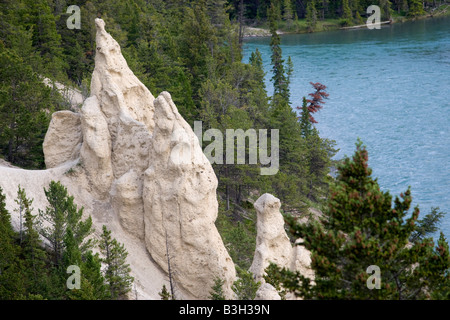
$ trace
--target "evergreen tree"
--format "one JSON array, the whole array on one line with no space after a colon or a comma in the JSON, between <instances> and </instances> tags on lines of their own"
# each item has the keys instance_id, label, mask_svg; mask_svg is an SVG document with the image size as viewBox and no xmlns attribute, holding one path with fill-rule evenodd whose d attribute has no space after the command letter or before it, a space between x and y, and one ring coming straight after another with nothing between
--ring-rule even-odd
<instances>
[{"instance_id":1,"label":"evergreen tree","mask_svg":"<svg viewBox=\"0 0 450 320\"><path fill-rule=\"evenodd\" d=\"M12 227L10 213L6 210L5 196L1 187L0 188L0 269L0 300L6 300L17 299L25 295L25 286L23 272L23 267L19 257L21 253L20 247L15 242L17 236Z\"/></svg>"},{"instance_id":2,"label":"evergreen tree","mask_svg":"<svg viewBox=\"0 0 450 320\"><path fill-rule=\"evenodd\" d=\"M101 262L98 254L93 255L92 251L88 251L82 258L79 248L77 248L73 235L69 229L66 235L66 251L64 256L65 264L64 269L71 265L77 265L80 269L80 288L71 289L66 291L67 298L71 300L106 300L111 298L109 294L105 279L101 273Z\"/></svg>"},{"instance_id":3,"label":"evergreen tree","mask_svg":"<svg viewBox=\"0 0 450 320\"><path fill-rule=\"evenodd\" d=\"M306 225L298 225L293 218L287 218L294 236L304 239L303 245L312 252L312 267L315 273L314 284L299 273L291 272L285 269L279 271L279 277L283 287L307 299L421 299L428 298L450 278L447 272L450 265L448 245L442 234L435 249L431 238L412 243L408 240L414 231L419 212L417 206L409 217L408 212L412 201L410 189L396 198L392 207L392 196L387 192L381 191L376 179L371 178L371 170L368 166L368 153L359 141L353 158L345 158L340 168L336 183L332 188L327 210L321 222L316 221ZM368 266L376 266L380 268L381 276L380 290L369 290L367 283L369 277Z\"/></svg>"},{"instance_id":4,"label":"evergreen tree","mask_svg":"<svg viewBox=\"0 0 450 320\"><path fill-rule=\"evenodd\" d=\"M238 300L254 300L255 296L256 296L256 292L259 287L261 283L257 282L253 279L253 274L249 271L244 270L237 266L236 265L236 269L238 273L238 279L234 282L232 290L236 293Z\"/></svg>"},{"instance_id":5,"label":"evergreen tree","mask_svg":"<svg viewBox=\"0 0 450 320\"><path fill-rule=\"evenodd\" d=\"M288 89L291 82L291 78L294 70L294 68L292 60L290 56L288 56L288 59L286 65L287 65L286 72L287 83Z\"/></svg>"},{"instance_id":6,"label":"evergreen tree","mask_svg":"<svg viewBox=\"0 0 450 320\"><path fill-rule=\"evenodd\" d=\"M306 10L306 24L309 32L313 32L315 29L317 25L317 13L314 0L310 0L307 5Z\"/></svg>"},{"instance_id":7,"label":"evergreen tree","mask_svg":"<svg viewBox=\"0 0 450 320\"><path fill-rule=\"evenodd\" d=\"M162 289L160 293L158 293L160 296L162 301L163 300L171 300L171 296L164 283Z\"/></svg>"},{"instance_id":8,"label":"evergreen tree","mask_svg":"<svg viewBox=\"0 0 450 320\"><path fill-rule=\"evenodd\" d=\"M265 76L266 74L263 67L263 62L260 51L257 48L251 55L249 59L249 63L252 68L250 72L249 78L251 79L248 83L248 87L247 91L249 91L248 107L250 118L252 119L255 128L266 128L269 106L269 99L267 95L265 83Z\"/></svg>"},{"instance_id":9,"label":"evergreen tree","mask_svg":"<svg viewBox=\"0 0 450 320\"><path fill-rule=\"evenodd\" d=\"M26 63L23 58L19 57L15 51L10 49L4 49L0 54L0 151L5 157L11 163L28 167L42 168L44 164L42 145L49 122L49 118L45 110L49 108L51 111L54 104L51 95L51 89L45 86L42 81L32 70L31 66Z\"/></svg>"},{"instance_id":10,"label":"evergreen tree","mask_svg":"<svg viewBox=\"0 0 450 320\"><path fill-rule=\"evenodd\" d=\"M355 14L355 20L358 25L362 25L364 22L364 21L359 12L357 11Z\"/></svg>"},{"instance_id":11,"label":"evergreen tree","mask_svg":"<svg viewBox=\"0 0 450 320\"><path fill-rule=\"evenodd\" d=\"M265 74L263 67L263 62L261 54L257 47L254 52L251 53L249 60L249 64L255 68L255 73L256 81L261 84L265 88L264 80Z\"/></svg>"},{"instance_id":12,"label":"evergreen tree","mask_svg":"<svg viewBox=\"0 0 450 320\"><path fill-rule=\"evenodd\" d=\"M306 136L307 152L305 162L307 165L308 170L307 175L307 182L305 190L307 193L307 198L318 202L320 196L328 192L328 183L327 176L331 163L330 159L335 155L338 150L335 149L335 142L327 139L320 138L318 130L316 128L312 128L311 132Z\"/></svg>"},{"instance_id":13,"label":"evergreen tree","mask_svg":"<svg viewBox=\"0 0 450 320\"><path fill-rule=\"evenodd\" d=\"M380 6L383 14L382 15L382 19L385 20L389 20L391 19L391 15L393 11L391 7L392 7L392 5L391 1L387 0L380 0Z\"/></svg>"},{"instance_id":14,"label":"evergreen tree","mask_svg":"<svg viewBox=\"0 0 450 320\"><path fill-rule=\"evenodd\" d=\"M399 14L401 12L407 13L409 9L408 4L408 0L400 0L399 10Z\"/></svg>"},{"instance_id":15,"label":"evergreen tree","mask_svg":"<svg viewBox=\"0 0 450 320\"><path fill-rule=\"evenodd\" d=\"M301 136L305 138L309 137L312 134L313 130L313 126L312 124L310 112L307 106L307 101L305 97L303 97L302 102L302 108L298 107L296 108L301 110L301 111L299 119L300 124Z\"/></svg>"},{"instance_id":16,"label":"evergreen tree","mask_svg":"<svg viewBox=\"0 0 450 320\"><path fill-rule=\"evenodd\" d=\"M66 249L66 245L70 244L69 250L66 254L69 260L73 259L80 260L79 256L85 253L91 248L93 244L91 239L85 240L93 231L92 226L92 220L90 216L86 220L82 221L83 208L78 209L73 197L68 195L67 189L59 182L51 181L48 189L43 188L49 204L45 211L39 210L39 222L41 226L40 234L50 242L54 256L54 265L57 267L62 265L63 255ZM47 222L50 226L44 226ZM75 253L73 250L80 251Z\"/></svg>"},{"instance_id":17,"label":"evergreen tree","mask_svg":"<svg viewBox=\"0 0 450 320\"><path fill-rule=\"evenodd\" d=\"M323 99L328 97L328 93L325 92L326 86L319 83L311 83L315 90L315 93L310 93L311 99L307 99L303 97L302 107L297 107L301 112L299 120L301 135L306 141L307 150L304 162L307 166L306 178L307 182L304 190L307 194L307 198L318 201L317 196L324 193L328 187L327 176L331 162L331 158L338 152L335 148L335 141L327 139L320 138L319 133L313 124L317 122L311 114L316 112L322 108Z\"/></svg>"},{"instance_id":18,"label":"evergreen tree","mask_svg":"<svg viewBox=\"0 0 450 320\"><path fill-rule=\"evenodd\" d=\"M416 17L419 16L423 15L425 12L423 8L423 4L421 0L409 0L408 3L409 10L408 12L408 16Z\"/></svg>"},{"instance_id":19,"label":"evergreen tree","mask_svg":"<svg viewBox=\"0 0 450 320\"><path fill-rule=\"evenodd\" d=\"M211 24L208 15L206 5L206 0L196 2L193 8L187 8L181 35L180 33L180 53L184 64L189 71L192 77L192 84L194 96L196 95L201 85L206 79L208 75L208 63L216 51L217 38L215 30Z\"/></svg>"},{"instance_id":20,"label":"evergreen tree","mask_svg":"<svg viewBox=\"0 0 450 320\"><path fill-rule=\"evenodd\" d=\"M36 217L32 213L32 200L27 197L25 190L19 186L17 203L20 205L24 215L24 228L21 240L22 253L24 261L24 268L26 275L26 286L28 295L38 294L45 295L47 290L47 284L48 282L46 270L46 262L47 256L43 248L43 244L40 238L34 221Z\"/></svg>"},{"instance_id":21,"label":"evergreen tree","mask_svg":"<svg viewBox=\"0 0 450 320\"><path fill-rule=\"evenodd\" d=\"M106 267L104 276L108 285L109 292L112 299L124 298L126 294L131 290L131 286L134 279L129 274L131 270L126 262L126 258L128 254L123 244L121 244L115 239L111 238L111 231L106 228L106 226L103 226L99 247L103 256L105 257L100 260L106 265Z\"/></svg>"},{"instance_id":22,"label":"evergreen tree","mask_svg":"<svg viewBox=\"0 0 450 320\"><path fill-rule=\"evenodd\" d=\"M270 27L271 37L270 45L272 54L271 57L271 61L273 73L272 79L274 87L274 98L279 96L289 102L288 86L284 65L284 61L282 57L282 51L280 46L281 42L280 38L277 32L277 23L275 11L275 7L272 3L269 13L269 23Z\"/></svg>"},{"instance_id":23,"label":"evergreen tree","mask_svg":"<svg viewBox=\"0 0 450 320\"><path fill-rule=\"evenodd\" d=\"M282 287L282 283L285 276L286 277L287 270L283 270L283 274L279 271L279 267L273 262L269 262L269 266L265 268L265 273L263 276L264 280L269 284L273 286L279 295L281 299L281 300L285 300L287 295L288 291ZM288 273L293 277L296 275L293 273Z\"/></svg>"},{"instance_id":24,"label":"evergreen tree","mask_svg":"<svg viewBox=\"0 0 450 320\"><path fill-rule=\"evenodd\" d=\"M212 290L214 291L210 292L210 296L211 300L226 300L224 294L223 289L223 285L225 281L219 278L216 278L214 281L214 285L212 288Z\"/></svg>"},{"instance_id":25,"label":"evergreen tree","mask_svg":"<svg viewBox=\"0 0 450 320\"><path fill-rule=\"evenodd\" d=\"M415 242L419 240L423 240L426 237L430 236L438 231L438 226L442 219L446 213L441 211L439 211L439 207L432 207L431 212L424 217L424 218L417 221L416 230L412 234L410 238L410 242Z\"/></svg>"},{"instance_id":26,"label":"evergreen tree","mask_svg":"<svg viewBox=\"0 0 450 320\"><path fill-rule=\"evenodd\" d=\"M45 66L44 73L48 76L52 76L58 79L64 79L65 70L68 66L65 62L61 45L61 36L58 34L56 26L56 17L53 13L48 1L46 0L23 0L28 9L24 13L22 18L27 26L33 27L33 47L39 52Z\"/></svg>"},{"instance_id":27,"label":"evergreen tree","mask_svg":"<svg viewBox=\"0 0 450 320\"><path fill-rule=\"evenodd\" d=\"M293 22L293 12L291 0L284 0L283 7L284 5L284 9L283 18L286 22L286 27L289 31L291 29Z\"/></svg>"},{"instance_id":28,"label":"evergreen tree","mask_svg":"<svg viewBox=\"0 0 450 320\"><path fill-rule=\"evenodd\" d=\"M88 251L84 258L84 261L81 267L82 276L89 284L92 289L92 296L97 300L104 300L109 299L109 294L108 289L105 278L102 274L101 269L101 259L98 253L94 255L92 251Z\"/></svg>"},{"instance_id":29,"label":"evergreen tree","mask_svg":"<svg viewBox=\"0 0 450 320\"><path fill-rule=\"evenodd\" d=\"M284 0L284 10L283 19L287 21L292 20L293 18L293 12L291 0Z\"/></svg>"},{"instance_id":30,"label":"evergreen tree","mask_svg":"<svg viewBox=\"0 0 450 320\"><path fill-rule=\"evenodd\" d=\"M346 20L348 24L351 24L352 18L352 11L349 5L349 1L347 0L342 0L342 18Z\"/></svg>"}]
</instances>

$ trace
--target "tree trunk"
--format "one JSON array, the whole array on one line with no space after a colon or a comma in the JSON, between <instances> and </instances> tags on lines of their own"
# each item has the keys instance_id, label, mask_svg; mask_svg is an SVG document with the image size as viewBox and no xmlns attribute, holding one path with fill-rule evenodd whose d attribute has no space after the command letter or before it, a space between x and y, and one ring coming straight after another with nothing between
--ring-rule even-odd
<instances>
[{"instance_id":1,"label":"tree trunk","mask_svg":"<svg viewBox=\"0 0 450 320\"><path fill-rule=\"evenodd\" d=\"M8 156L7 160L11 163L14 163L13 154L13 142L12 137L10 140L9 138L8 145Z\"/></svg>"},{"instance_id":2,"label":"tree trunk","mask_svg":"<svg viewBox=\"0 0 450 320\"><path fill-rule=\"evenodd\" d=\"M226 210L229 210L230 209L229 198L229 186L227 183L226 188Z\"/></svg>"},{"instance_id":3,"label":"tree trunk","mask_svg":"<svg viewBox=\"0 0 450 320\"><path fill-rule=\"evenodd\" d=\"M243 40L244 22L244 7L243 0L240 0L239 9L239 45L241 48Z\"/></svg>"},{"instance_id":4,"label":"tree trunk","mask_svg":"<svg viewBox=\"0 0 450 320\"><path fill-rule=\"evenodd\" d=\"M176 299L175 298L174 288L173 279L173 275L171 267L169 249L168 245L168 241L167 230L165 234L166 246L166 252L168 267L168 272L170 288L172 300Z\"/></svg>"}]
</instances>

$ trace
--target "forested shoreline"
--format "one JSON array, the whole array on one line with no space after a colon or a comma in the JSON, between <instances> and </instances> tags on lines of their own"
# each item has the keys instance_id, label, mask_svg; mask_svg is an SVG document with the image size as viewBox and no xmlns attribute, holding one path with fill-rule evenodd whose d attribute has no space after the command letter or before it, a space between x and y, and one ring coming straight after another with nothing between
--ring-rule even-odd
<instances>
[{"instance_id":1,"label":"forested shoreline","mask_svg":"<svg viewBox=\"0 0 450 320\"><path fill-rule=\"evenodd\" d=\"M358 25L364 25L369 17L373 16L374 10L367 11L370 6L378 6L380 10L380 21L400 22L450 14L448 1L396 0L392 1L386 0L367 1L363 0L303 0L293 1L289 0L269 1L253 0L255 1L234 0L230 14L245 30L245 26L262 28L260 30L268 30L268 10L273 2L281 33L299 33L325 31Z\"/></svg>"}]
</instances>

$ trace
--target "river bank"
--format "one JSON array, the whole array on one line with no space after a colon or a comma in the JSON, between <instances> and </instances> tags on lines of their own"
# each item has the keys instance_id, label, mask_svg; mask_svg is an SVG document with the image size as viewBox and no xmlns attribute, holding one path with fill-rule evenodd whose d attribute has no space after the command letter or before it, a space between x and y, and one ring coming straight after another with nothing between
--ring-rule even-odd
<instances>
[{"instance_id":1,"label":"river bank","mask_svg":"<svg viewBox=\"0 0 450 320\"><path fill-rule=\"evenodd\" d=\"M278 34L294 34L313 33L325 31L354 29L364 27L366 25L341 26L341 19L330 19L320 20L317 22L317 26L313 31L309 30L306 24L306 19L300 19L302 20L293 21L290 25L285 21L280 21L280 27L277 31ZM426 19L430 19L439 17L450 16L450 4L445 4L422 16L414 17L410 17L394 14L389 22L387 21L382 22L382 24L391 24ZM244 31L244 39L247 39L257 37L268 37L271 35L267 23L262 23L254 26L245 26Z\"/></svg>"}]
</instances>

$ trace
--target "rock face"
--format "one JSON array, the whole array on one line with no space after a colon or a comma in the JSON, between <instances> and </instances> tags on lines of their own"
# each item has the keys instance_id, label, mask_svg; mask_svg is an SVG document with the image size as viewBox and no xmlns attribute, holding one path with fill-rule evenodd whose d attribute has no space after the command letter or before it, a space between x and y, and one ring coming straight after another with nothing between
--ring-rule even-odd
<instances>
[{"instance_id":1,"label":"rock face","mask_svg":"<svg viewBox=\"0 0 450 320\"><path fill-rule=\"evenodd\" d=\"M137 280L145 280L143 261L156 265L168 275L168 254L179 298L208 299L216 277L225 280L224 291L227 298L232 298L231 287L235 279L235 267L214 224L217 217L218 205L216 195L217 179L209 162L202 152L197 138L191 128L180 115L168 92L163 92L155 99L148 89L137 79L122 56L119 44L105 31L104 20L96 19L96 49L95 66L91 83L91 96L85 100L79 113L65 111L54 113L44 144L44 153L48 168L65 168L59 171L69 173L55 179L63 179L69 190L83 196L75 197L99 223L115 224L119 242L126 237L139 246L144 246L151 258L130 255L138 266L131 264L132 268L139 268Z\"/></svg>"},{"instance_id":2,"label":"rock face","mask_svg":"<svg viewBox=\"0 0 450 320\"><path fill-rule=\"evenodd\" d=\"M168 253L172 269L177 270L173 278L187 290L197 296L205 297L205 294L209 295L207 288L211 288L215 277L225 280L225 295L231 299L232 294L231 287L235 277L234 265L225 248L214 224L217 217L218 203L216 198L217 178L208 160L201 150L198 140L193 131L178 112L169 93L163 92L155 101L155 127L150 155L152 161L145 173L144 183L145 239L148 250L157 263L167 271L168 267Z\"/></svg>"},{"instance_id":3,"label":"rock face","mask_svg":"<svg viewBox=\"0 0 450 320\"><path fill-rule=\"evenodd\" d=\"M255 275L255 281L263 281L264 270L269 264L269 262L273 262L280 266L288 266L292 255L292 247L288 237L284 229L284 219L280 212L280 208L281 204L279 199L270 194L266 193L261 196L254 204L257 214L257 234L255 254L252 264L249 270Z\"/></svg>"},{"instance_id":4,"label":"rock face","mask_svg":"<svg viewBox=\"0 0 450 320\"><path fill-rule=\"evenodd\" d=\"M314 273L310 266L311 262L310 253L305 247L296 245L292 246L286 233L284 227L284 220L280 210L280 200L272 195L265 193L254 204L257 214L257 236L256 247L253 261L249 270L252 272L256 281L261 281L262 285L260 288L260 299L270 299L270 297L277 298L273 294L273 288L267 287L263 277L265 273L264 270L268 267L270 262L276 263L279 267L285 267L293 271L298 271L305 276L314 279ZM300 242L303 240L299 239L295 242Z\"/></svg>"},{"instance_id":5,"label":"rock face","mask_svg":"<svg viewBox=\"0 0 450 320\"><path fill-rule=\"evenodd\" d=\"M61 165L69 161L76 160L79 156L82 141L81 122L81 115L70 111L60 111L54 113L43 143L43 148L45 156L45 163L47 168L53 168Z\"/></svg>"},{"instance_id":6,"label":"rock face","mask_svg":"<svg viewBox=\"0 0 450 320\"><path fill-rule=\"evenodd\" d=\"M311 279L314 279L314 272L311 268L311 255L310 251L305 248L306 247L300 245L296 245L293 249L293 253L291 259L290 266L289 266L291 270L295 270L299 271L302 275ZM296 244L303 242L303 239L300 238L296 240Z\"/></svg>"},{"instance_id":7,"label":"rock face","mask_svg":"<svg viewBox=\"0 0 450 320\"><path fill-rule=\"evenodd\" d=\"M263 283L258 289L255 296L255 300L281 300L280 296L277 292L275 288L271 285L267 283Z\"/></svg>"}]
</instances>

